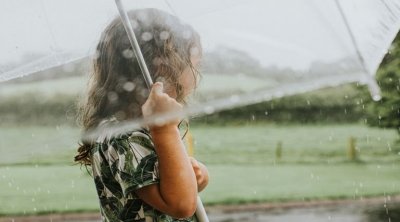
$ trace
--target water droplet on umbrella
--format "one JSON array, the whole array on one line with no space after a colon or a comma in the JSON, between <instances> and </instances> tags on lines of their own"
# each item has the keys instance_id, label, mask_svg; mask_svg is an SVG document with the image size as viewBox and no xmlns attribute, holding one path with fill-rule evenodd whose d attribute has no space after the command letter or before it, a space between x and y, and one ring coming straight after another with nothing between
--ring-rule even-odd
<instances>
[{"instance_id":1,"label":"water droplet on umbrella","mask_svg":"<svg viewBox=\"0 0 400 222\"><path fill-rule=\"evenodd\" d=\"M150 41L153 37L152 33L148 32L144 32L143 34L142 32L141 39L144 41Z\"/></svg>"},{"instance_id":2,"label":"water droplet on umbrella","mask_svg":"<svg viewBox=\"0 0 400 222\"><path fill-rule=\"evenodd\" d=\"M130 92L134 90L135 88L135 84L132 82L126 82L125 84L124 82L123 88L124 90Z\"/></svg>"},{"instance_id":3,"label":"water droplet on umbrella","mask_svg":"<svg viewBox=\"0 0 400 222\"><path fill-rule=\"evenodd\" d=\"M133 50L129 49L124 49L126 50L123 50L122 54L124 58L129 59L133 58L134 54Z\"/></svg>"},{"instance_id":4,"label":"water droplet on umbrella","mask_svg":"<svg viewBox=\"0 0 400 222\"><path fill-rule=\"evenodd\" d=\"M162 59L158 57L155 57L153 60L153 65L158 66L162 64Z\"/></svg>"},{"instance_id":5,"label":"water droplet on umbrella","mask_svg":"<svg viewBox=\"0 0 400 222\"><path fill-rule=\"evenodd\" d=\"M139 25L136 19L130 19L130 22L133 29L135 29L139 27Z\"/></svg>"},{"instance_id":6,"label":"water droplet on umbrella","mask_svg":"<svg viewBox=\"0 0 400 222\"><path fill-rule=\"evenodd\" d=\"M112 102L116 102L118 100L118 96L117 93L113 92L109 92L108 91L107 96L111 103Z\"/></svg>"},{"instance_id":7,"label":"water droplet on umbrella","mask_svg":"<svg viewBox=\"0 0 400 222\"><path fill-rule=\"evenodd\" d=\"M161 40L166 40L170 37L170 33L167 31L163 31L159 34L161 35L159 36Z\"/></svg>"}]
</instances>

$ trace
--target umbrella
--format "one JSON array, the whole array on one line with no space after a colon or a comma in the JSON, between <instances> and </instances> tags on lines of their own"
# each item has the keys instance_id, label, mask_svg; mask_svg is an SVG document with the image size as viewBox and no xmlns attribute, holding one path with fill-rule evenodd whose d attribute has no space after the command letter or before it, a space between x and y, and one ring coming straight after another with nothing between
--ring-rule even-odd
<instances>
[{"instance_id":1,"label":"umbrella","mask_svg":"<svg viewBox=\"0 0 400 222\"><path fill-rule=\"evenodd\" d=\"M181 17L186 22L192 25L201 35L205 51L204 62L204 86L200 88L195 102L182 113L166 115L162 118L170 118L176 115L194 115L211 113L220 110L250 104L283 96L350 82L360 82L368 84L375 99L380 98L374 75L379 64L400 26L400 2L393 0L362 0L346 1L342 0L322 1L310 0L256 1L248 2L241 0L222 1L214 2L209 0L200 2L179 0L171 1L143 1L125 1L128 9L147 7L159 8ZM8 1L2 9L0 25L10 33L1 37L4 49L1 54L0 73L0 81L6 81L86 58L94 54L94 45L104 27L118 13L111 0L83 1L43 1ZM111 133L117 133L142 123L135 121L116 126Z\"/></svg>"},{"instance_id":2,"label":"umbrella","mask_svg":"<svg viewBox=\"0 0 400 222\"><path fill-rule=\"evenodd\" d=\"M179 0L171 1L161 0L143 1L124 1L127 9L150 7L162 9L178 16L191 25L200 33L205 51L203 75L203 83L200 87L197 99L199 106L194 105L187 111L188 115L210 113L215 111L262 101L277 97L350 82L361 82L369 85L374 98L379 99L379 90L373 78L379 64L400 26L399 9L400 2L393 0L363 0L345 1L341 0L321 1L311 0L257 1L247 2L242 0L224 1L187 1ZM65 1L20 1L7 1L2 8L0 26L10 34L0 36L3 46L0 63L0 81L5 81L71 62L94 54L94 46L101 32L109 21L118 14L114 2L109 0ZM217 81L226 81L223 88Z\"/></svg>"}]
</instances>

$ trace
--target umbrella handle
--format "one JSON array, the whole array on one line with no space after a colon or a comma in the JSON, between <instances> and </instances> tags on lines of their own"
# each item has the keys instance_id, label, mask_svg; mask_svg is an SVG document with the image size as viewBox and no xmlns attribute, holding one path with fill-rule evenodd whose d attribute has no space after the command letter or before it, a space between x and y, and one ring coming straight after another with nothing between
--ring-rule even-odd
<instances>
[{"instance_id":1,"label":"umbrella handle","mask_svg":"<svg viewBox=\"0 0 400 222\"><path fill-rule=\"evenodd\" d=\"M199 222L209 222L209 220L204 207L202 202L199 196L197 198L197 208L195 214Z\"/></svg>"},{"instance_id":2,"label":"umbrella handle","mask_svg":"<svg viewBox=\"0 0 400 222\"><path fill-rule=\"evenodd\" d=\"M120 16L125 29L131 44L136 57L138 59L139 65L145 80L147 87L150 89L153 84L153 83L152 79L141 51L137 40L135 35L131 24L126 11L121 1L122 0L115 0L119 13Z\"/></svg>"}]
</instances>

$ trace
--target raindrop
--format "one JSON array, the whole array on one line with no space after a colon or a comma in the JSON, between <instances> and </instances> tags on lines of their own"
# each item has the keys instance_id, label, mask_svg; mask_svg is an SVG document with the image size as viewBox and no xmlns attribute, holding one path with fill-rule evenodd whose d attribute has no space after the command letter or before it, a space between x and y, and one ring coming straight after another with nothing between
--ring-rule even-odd
<instances>
[{"instance_id":1,"label":"raindrop","mask_svg":"<svg viewBox=\"0 0 400 222\"><path fill-rule=\"evenodd\" d=\"M149 32L144 32L143 34L142 32L141 39L144 41L150 41L153 37L153 35Z\"/></svg>"},{"instance_id":2,"label":"raindrop","mask_svg":"<svg viewBox=\"0 0 400 222\"><path fill-rule=\"evenodd\" d=\"M137 21L138 20L133 19L130 19L130 22L133 29L135 29L139 27L139 25Z\"/></svg>"},{"instance_id":3,"label":"raindrop","mask_svg":"<svg viewBox=\"0 0 400 222\"><path fill-rule=\"evenodd\" d=\"M380 95L376 94L374 95L373 96L373 100L376 101L380 101L382 98Z\"/></svg>"},{"instance_id":4,"label":"raindrop","mask_svg":"<svg viewBox=\"0 0 400 222\"><path fill-rule=\"evenodd\" d=\"M129 81L125 83L124 82L123 88L124 90L130 92L134 90L135 88L135 84L133 82L129 82Z\"/></svg>"},{"instance_id":5,"label":"raindrop","mask_svg":"<svg viewBox=\"0 0 400 222\"><path fill-rule=\"evenodd\" d=\"M268 115L268 111L267 112L266 110L265 115Z\"/></svg>"},{"instance_id":6,"label":"raindrop","mask_svg":"<svg viewBox=\"0 0 400 222\"><path fill-rule=\"evenodd\" d=\"M158 66L162 64L162 59L158 57L155 57L153 60L153 65Z\"/></svg>"},{"instance_id":7,"label":"raindrop","mask_svg":"<svg viewBox=\"0 0 400 222\"><path fill-rule=\"evenodd\" d=\"M133 58L134 54L133 50L129 49L124 49L126 50L123 50L122 54L124 58L129 59Z\"/></svg>"},{"instance_id":8,"label":"raindrop","mask_svg":"<svg viewBox=\"0 0 400 222\"><path fill-rule=\"evenodd\" d=\"M118 97L117 93L113 92L108 92L107 94L108 98L110 101L111 102L116 102L117 99L118 101Z\"/></svg>"},{"instance_id":9,"label":"raindrop","mask_svg":"<svg viewBox=\"0 0 400 222\"><path fill-rule=\"evenodd\" d=\"M167 31L162 31L160 34L160 39L162 40L166 40L170 37L170 33Z\"/></svg>"}]
</instances>

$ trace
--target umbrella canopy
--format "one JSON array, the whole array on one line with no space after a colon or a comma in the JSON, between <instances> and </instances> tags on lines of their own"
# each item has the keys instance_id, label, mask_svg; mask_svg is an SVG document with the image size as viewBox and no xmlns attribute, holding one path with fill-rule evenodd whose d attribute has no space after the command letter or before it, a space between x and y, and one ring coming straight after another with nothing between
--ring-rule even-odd
<instances>
[{"instance_id":1,"label":"umbrella canopy","mask_svg":"<svg viewBox=\"0 0 400 222\"><path fill-rule=\"evenodd\" d=\"M199 32L202 39L203 51L203 79L197 95L197 105L188 106L187 115L199 114L262 101L281 96L351 82L368 83L375 98L379 97L374 75L391 42L400 28L400 2L396 0L329 0L324 1L312 0L248 1L240 0L218 1L207 0L201 1L175 0L147 0L129 1L123 1L127 10L146 7L158 8L176 15ZM5 81L71 62L95 54L95 46L103 29L118 13L114 1L110 0L44 0L38 1L10 0L3 3L0 14L0 27L8 34L0 36L2 47L0 54L0 81Z\"/></svg>"}]
</instances>

